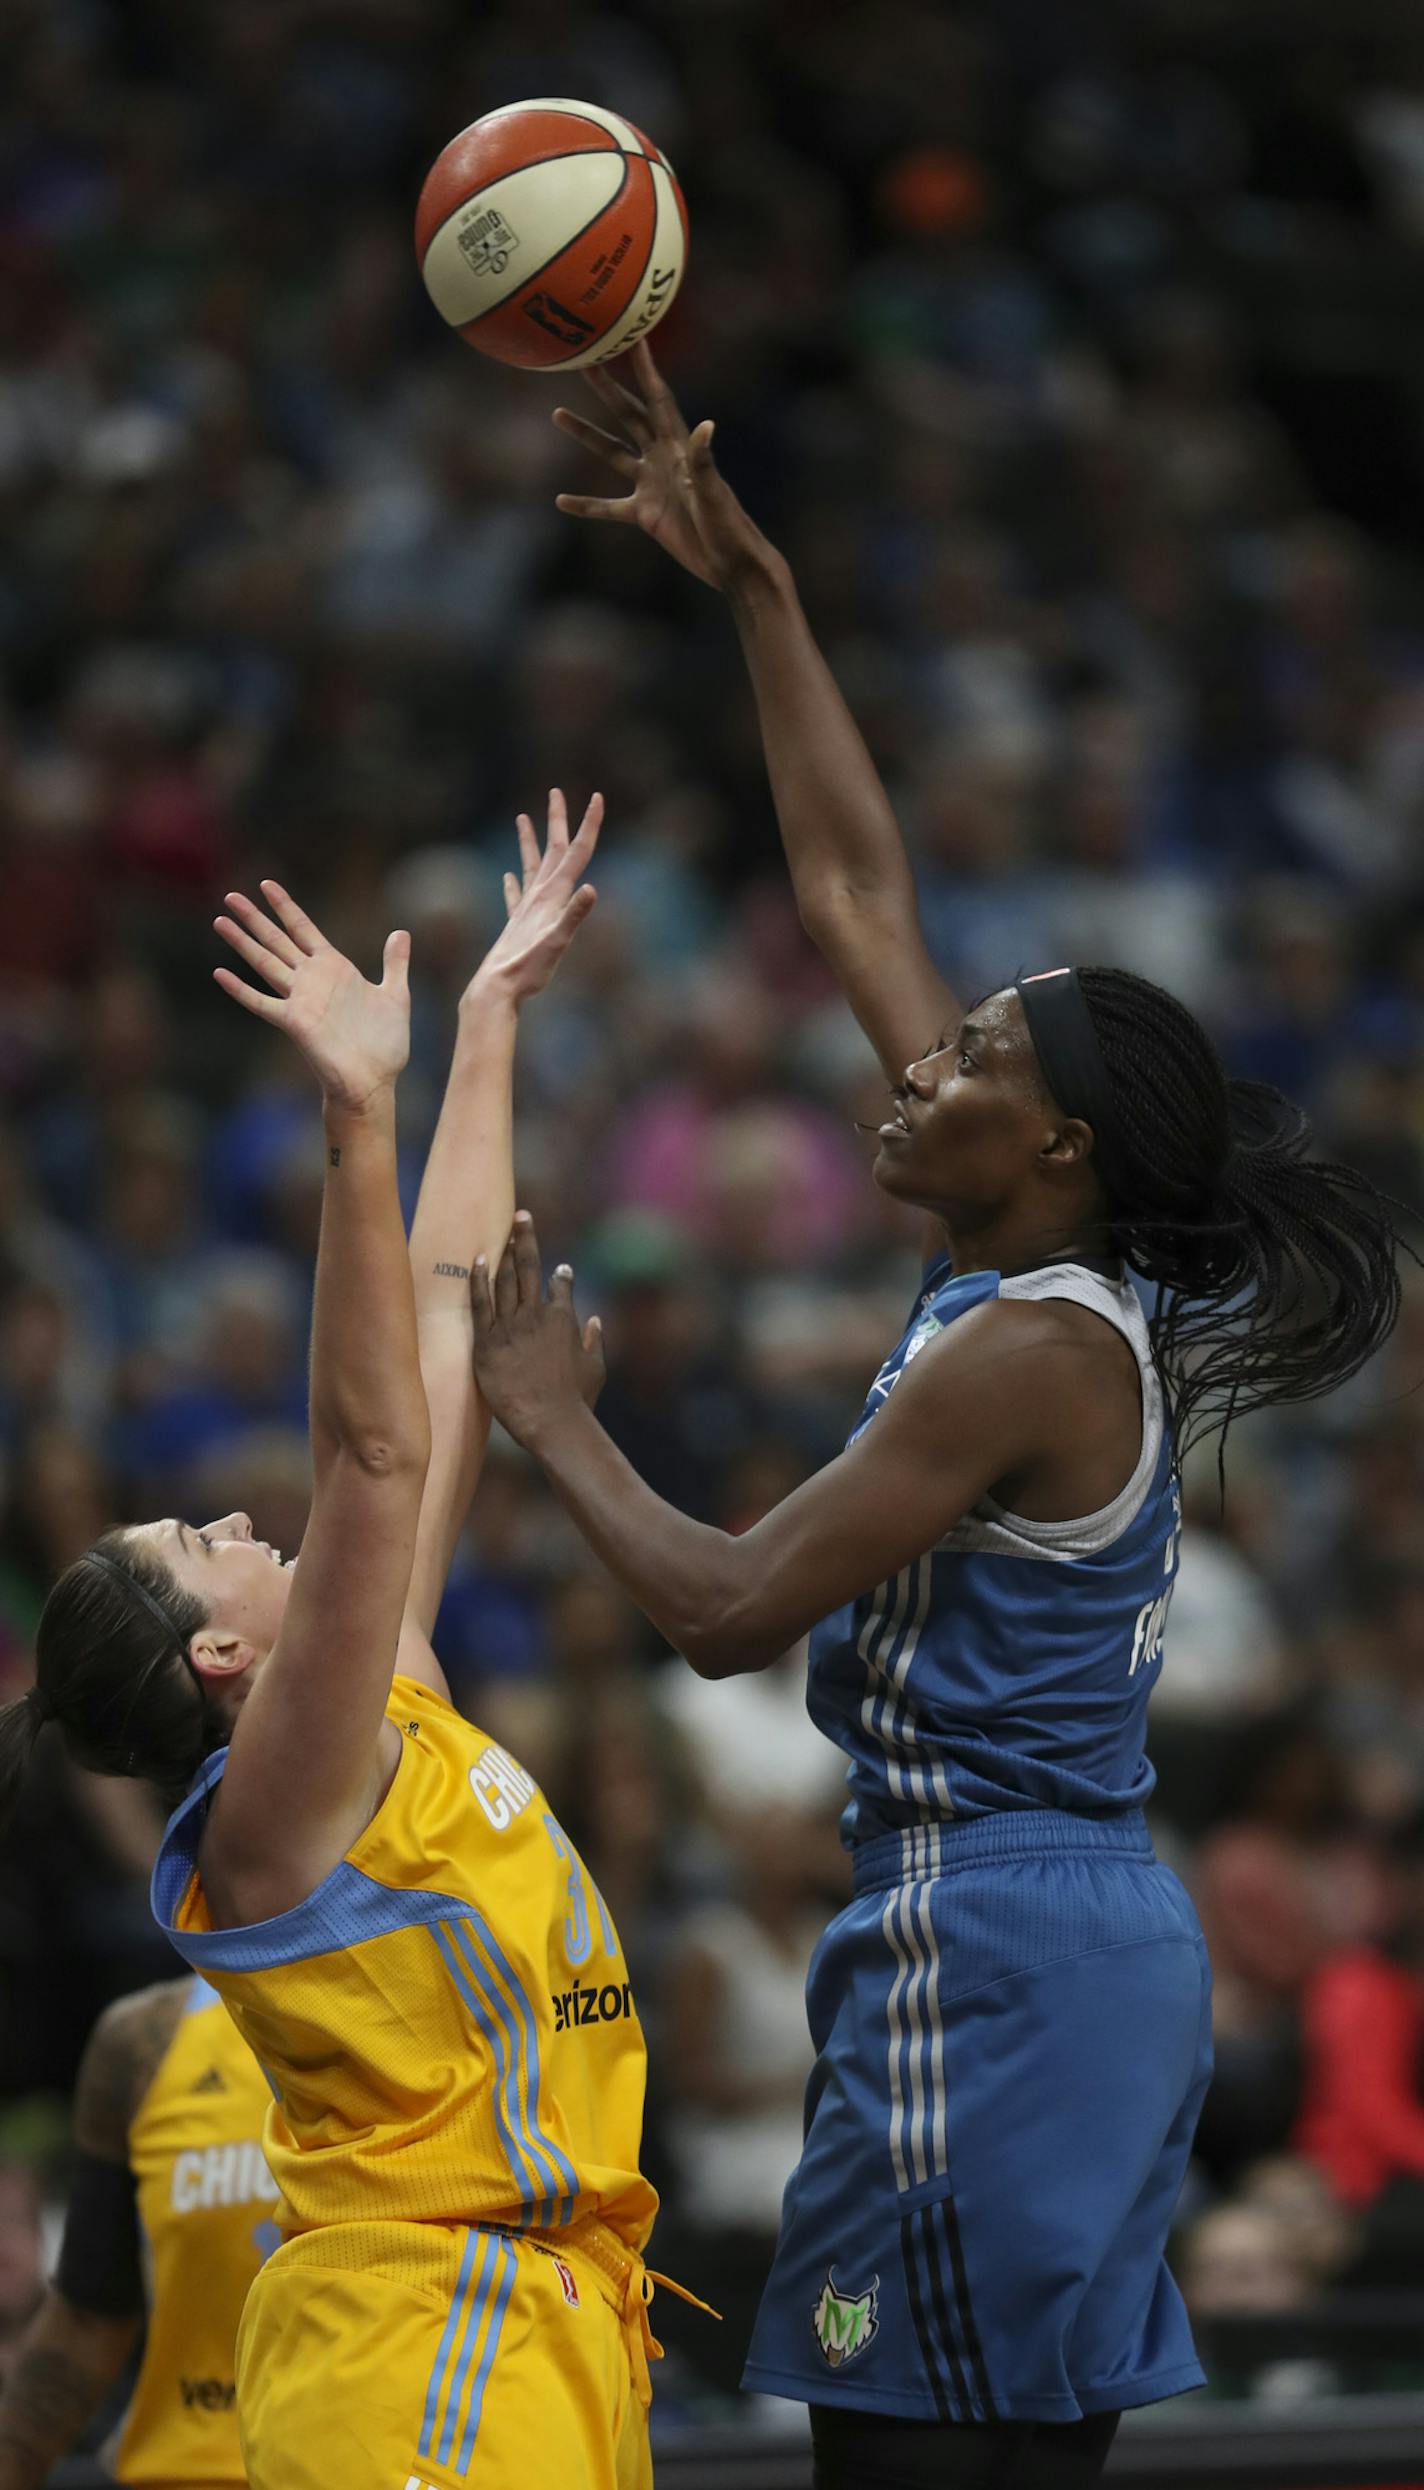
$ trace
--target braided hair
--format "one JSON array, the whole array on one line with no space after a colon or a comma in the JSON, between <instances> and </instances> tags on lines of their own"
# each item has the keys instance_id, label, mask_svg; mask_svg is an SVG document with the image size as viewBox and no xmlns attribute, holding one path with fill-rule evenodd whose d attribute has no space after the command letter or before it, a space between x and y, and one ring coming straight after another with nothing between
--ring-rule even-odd
<instances>
[{"instance_id":1,"label":"braided hair","mask_svg":"<svg viewBox=\"0 0 1424 2490\"><path fill-rule=\"evenodd\" d=\"M1312 1155L1313 1135L1306 1114L1269 1085L1228 1077L1206 1032L1186 1007L1159 987L1122 969L1084 968L1077 973L1109 1082L1113 1111L1114 1181L1107 1200L1115 1251L1160 1292L1148 1325L1180 1459L1191 1443L1219 1428L1222 1442L1234 1418L1264 1407L1327 1396L1361 1369L1386 1340L1400 1313L1399 1239L1387 1200L1361 1172Z\"/></svg>"}]
</instances>

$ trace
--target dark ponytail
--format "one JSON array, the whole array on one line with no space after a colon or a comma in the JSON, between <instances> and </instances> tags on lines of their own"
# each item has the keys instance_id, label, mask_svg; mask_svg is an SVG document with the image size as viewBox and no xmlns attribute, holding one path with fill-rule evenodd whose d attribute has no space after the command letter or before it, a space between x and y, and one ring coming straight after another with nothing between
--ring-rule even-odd
<instances>
[{"instance_id":1,"label":"dark ponytail","mask_svg":"<svg viewBox=\"0 0 1424 2490\"><path fill-rule=\"evenodd\" d=\"M1161 1290L1150 1328L1180 1457L1192 1442L1251 1410L1328 1395L1360 1370L1388 1338L1400 1309L1399 1240L1386 1198L1359 1171L1313 1156L1308 1117L1272 1087L1228 1078L1209 1038L1190 1012L1165 991L1123 970L1092 968L1077 972L1112 1091L1114 1182L1109 1201L1115 1245L1129 1265Z\"/></svg>"},{"instance_id":2,"label":"dark ponytail","mask_svg":"<svg viewBox=\"0 0 1424 2490\"><path fill-rule=\"evenodd\" d=\"M44 1724L54 1721L74 1761L99 1773L149 1780L176 1804L204 1756L226 1742L228 1727L185 1657L192 1637L207 1621L207 1610L147 1549L135 1549L127 1533L113 1529L61 1574L45 1604L36 1634L36 1682L26 1695L0 1711L0 1823L10 1812Z\"/></svg>"},{"instance_id":3,"label":"dark ponytail","mask_svg":"<svg viewBox=\"0 0 1424 2490\"><path fill-rule=\"evenodd\" d=\"M0 1708L0 1827L4 1826L12 1813L46 1718L45 1709L33 1685L24 1696Z\"/></svg>"}]
</instances>

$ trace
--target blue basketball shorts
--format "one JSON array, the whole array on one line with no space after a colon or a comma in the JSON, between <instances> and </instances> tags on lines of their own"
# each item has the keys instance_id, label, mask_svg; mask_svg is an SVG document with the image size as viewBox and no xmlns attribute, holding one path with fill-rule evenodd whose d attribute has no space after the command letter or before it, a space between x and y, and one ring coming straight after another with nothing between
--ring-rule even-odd
<instances>
[{"instance_id":1,"label":"blue basketball shorts","mask_svg":"<svg viewBox=\"0 0 1424 2490\"><path fill-rule=\"evenodd\" d=\"M751 2390L925 2420L1062 2422L1159 2400L1205 2382L1164 2250L1211 2067L1209 1964L1194 1910L1178 1879L1156 1861L1142 1816L1099 1821L1046 1810L995 1815L885 1835L856 1852L854 1898L821 1939L809 1973L808 2013L818 2057L808 2086L804 2151L785 2194L777 2252L752 2338L743 2384Z\"/></svg>"}]
</instances>

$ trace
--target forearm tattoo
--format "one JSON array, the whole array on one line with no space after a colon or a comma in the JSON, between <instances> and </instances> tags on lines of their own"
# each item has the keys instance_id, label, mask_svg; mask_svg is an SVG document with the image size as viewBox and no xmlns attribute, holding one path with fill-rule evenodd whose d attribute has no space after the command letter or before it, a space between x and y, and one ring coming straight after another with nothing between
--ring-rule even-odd
<instances>
[{"instance_id":1,"label":"forearm tattoo","mask_svg":"<svg viewBox=\"0 0 1424 2490\"><path fill-rule=\"evenodd\" d=\"M58 2456L74 2447L95 2414L110 2381L96 2375L68 2353L50 2345L36 2344L21 2348L8 2375L0 2399L0 2465L7 2458L22 2464L37 2485Z\"/></svg>"}]
</instances>

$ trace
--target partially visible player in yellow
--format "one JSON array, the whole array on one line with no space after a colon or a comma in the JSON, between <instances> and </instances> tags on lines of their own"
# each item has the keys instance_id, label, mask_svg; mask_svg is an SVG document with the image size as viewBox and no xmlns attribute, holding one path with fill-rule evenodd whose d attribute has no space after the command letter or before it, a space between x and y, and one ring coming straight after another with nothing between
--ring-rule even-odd
<instances>
[{"instance_id":1,"label":"partially visible player in yellow","mask_svg":"<svg viewBox=\"0 0 1424 2490\"><path fill-rule=\"evenodd\" d=\"M262 986L218 970L225 992L295 1042L320 1082L328 1153L310 1350L313 1506L295 1573L234 1514L200 1532L173 1518L109 1535L60 1578L41 1622L29 1722L0 1717L0 1804L21 1741L54 1716L84 1762L191 1785L169 1826L154 1879L155 1908L187 1959L217 1988L273 2085L267 2156L281 2189L284 2241L253 2284L238 2343L238 2421L253 2490L414 2490L473 2481L629 2490L647 2481L647 2277L641 2256L657 2201L637 2168L646 2058L621 1949L600 1898L538 1788L508 1755L454 1711L428 1638L488 1429L473 1381L469 1267L500 1250L512 1217L510 1084L518 1004L545 984L593 894L578 885L598 833L597 798L572 843L556 796L545 851L521 821L524 885L509 877L510 921L464 996L456 1055L407 1250L396 1189L395 1085L408 1053L407 936L390 936L380 985L367 983L277 883L262 884L266 907L231 893L217 929Z\"/></svg>"},{"instance_id":2,"label":"partially visible player in yellow","mask_svg":"<svg viewBox=\"0 0 1424 2490\"><path fill-rule=\"evenodd\" d=\"M99 2017L84 2054L75 2099L76 2166L57 2272L0 2392L0 2490L40 2490L52 2466L79 2443L124 2372L147 2319L142 2361L112 2457L114 2477L135 2490L224 2490L245 2481L236 2414L234 2352L242 2307L260 2263L276 2243L275 2187L260 2142L271 2095L261 2071L213 1989L197 1977L166 1982L120 1999Z\"/></svg>"}]
</instances>

